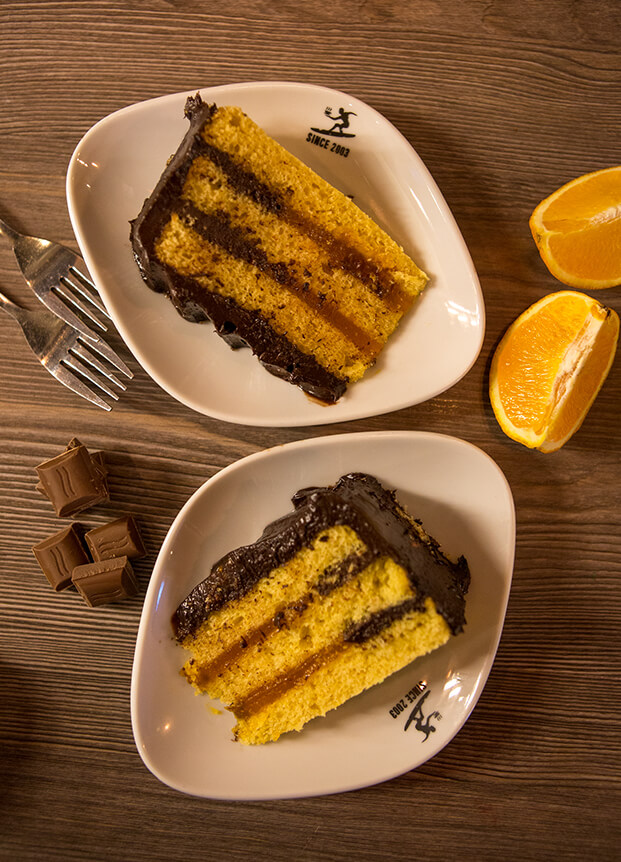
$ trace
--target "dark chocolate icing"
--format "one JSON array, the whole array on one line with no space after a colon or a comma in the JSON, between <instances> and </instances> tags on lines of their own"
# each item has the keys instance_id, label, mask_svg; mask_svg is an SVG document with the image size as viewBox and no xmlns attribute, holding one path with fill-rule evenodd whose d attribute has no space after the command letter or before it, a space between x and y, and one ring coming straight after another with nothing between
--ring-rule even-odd
<instances>
[{"instance_id":1,"label":"dark chocolate icing","mask_svg":"<svg viewBox=\"0 0 621 862\"><path fill-rule=\"evenodd\" d=\"M304 353L275 331L265 318L258 313L245 311L231 299L203 289L192 279L183 277L173 269L160 263L155 254L155 244L171 214L178 207L183 186L193 160L205 147L200 131L210 120L217 106L205 104L198 95L187 100L185 112L190 121L190 126L180 146L161 176L153 192L145 202L139 215L131 223L130 236L135 257L144 280L155 291L168 294L177 310L184 318L193 322L212 321L218 334L233 348L249 347L269 372L298 386L311 395L327 403L335 403L345 391L348 381L337 377L322 367L312 355Z\"/></svg>"},{"instance_id":2,"label":"dark chocolate icing","mask_svg":"<svg viewBox=\"0 0 621 862\"><path fill-rule=\"evenodd\" d=\"M362 643L376 636L393 623L413 611L420 609L420 601L416 598L406 600L377 612L346 630L344 634L344 641L350 643Z\"/></svg>"},{"instance_id":3,"label":"dark chocolate icing","mask_svg":"<svg viewBox=\"0 0 621 862\"><path fill-rule=\"evenodd\" d=\"M178 311L184 318L194 322L211 320L218 334L234 349L250 346L261 363L269 372L298 386L309 394L327 403L335 403L346 389L346 381L337 378L321 366L313 357L298 350L283 336L277 333L263 317L240 307L231 298L200 290L194 279L186 278L171 270L166 270L169 278L168 292L171 300Z\"/></svg>"},{"instance_id":4,"label":"dark chocolate icing","mask_svg":"<svg viewBox=\"0 0 621 862\"><path fill-rule=\"evenodd\" d=\"M194 634L208 615L226 603L240 598L273 569L284 564L326 528L337 525L349 525L374 555L392 557L405 568L415 591L419 608L426 597L431 597L454 634L461 631L465 622L464 597L469 585L470 576L466 560L461 556L455 565L446 558L434 540L418 532L397 503L395 493L384 489L374 477L361 473L352 473L340 478L333 487L302 489L292 497L294 511L268 525L257 542L231 551L217 562L206 579L196 586L173 614L173 628L179 642Z\"/></svg>"}]
</instances>

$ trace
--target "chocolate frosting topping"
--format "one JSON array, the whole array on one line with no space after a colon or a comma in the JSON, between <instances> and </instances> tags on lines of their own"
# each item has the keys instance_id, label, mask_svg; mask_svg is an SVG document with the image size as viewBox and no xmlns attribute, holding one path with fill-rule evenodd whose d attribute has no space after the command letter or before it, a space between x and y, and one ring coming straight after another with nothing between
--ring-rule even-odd
<instances>
[{"instance_id":1,"label":"chocolate frosting topping","mask_svg":"<svg viewBox=\"0 0 621 862\"><path fill-rule=\"evenodd\" d=\"M361 473L352 473L340 478L333 487L311 488L298 491L292 499L294 511L268 525L257 542L231 551L216 563L205 580L198 584L173 614L173 629L179 642L195 633L203 621L216 609L243 596L263 577L273 569L284 564L326 528L337 525L350 525L374 556L389 556L405 567L416 594L416 600L421 606L426 597L431 597L454 634L461 631L465 622L464 597L468 589L470 577L468 566L463 556L454 564L444 556L436 542L414 526L397 503L395 493L384 489L374 477ZM361 640L374 634L362 631L351 634L354 639Z\"/></svg>"}]
</instances>

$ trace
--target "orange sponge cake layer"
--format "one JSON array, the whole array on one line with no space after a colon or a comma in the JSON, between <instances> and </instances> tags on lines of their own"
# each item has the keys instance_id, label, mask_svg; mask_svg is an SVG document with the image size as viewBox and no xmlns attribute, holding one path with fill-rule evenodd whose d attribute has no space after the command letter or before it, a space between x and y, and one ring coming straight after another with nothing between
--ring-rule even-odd
<instances>
[{"instance_id":1,"label":"orange sponge cake layer","mask_svg":"<svg viewBox=\"0 0 621 862\"><path fill-rule=\"evenodd\" d=\"M284 732L301 729L311 718L322 715L416 659L443 644L464 625L464 597L470 578L465 559L452 564L423 529L373 477L361 473L342 477L334 487L302 490L294 498L294 512L267 527L258 542L225 555L177 609L173 621L177 638L192 656L183 670L190 683L231 708L237 719L235 734L240 741L253 744L276 740Z\"/></svg>"},{"instance_id":2,"label":"orange sponge cake layer","mask_svg":"<svg viewBox=\"0 0 621 862\"><path fill-rule=\"evenodd\" d=\"M250 346L267 369L324 401L333 402L372 365L402 317L426 283L426 277L395 242L348 199L274 141L238 108L205 105L198 95L188 100L186 113L192 122L188 133L132 227L133 248L145 280L153 288L167 293L181 314L192 321L212 320L218 332L233 347Z\"/></svg>"}]
</instances>

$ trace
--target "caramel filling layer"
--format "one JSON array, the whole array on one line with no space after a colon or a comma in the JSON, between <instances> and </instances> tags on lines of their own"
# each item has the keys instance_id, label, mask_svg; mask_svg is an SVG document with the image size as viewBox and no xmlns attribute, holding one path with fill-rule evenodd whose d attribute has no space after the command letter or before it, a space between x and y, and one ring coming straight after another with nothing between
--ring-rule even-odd
<instances>
[{"instance_id":1,"label":"caramel filling layer","mask_svg":"<svg viewBox=\"0 0 621 862\"><path fill-rule=\"evenodd\" d=\"M421 606L419 599L407 599L399 604L375 613L345 633L343 639L327 646L277 677L268 684L254 690L241 700L230 707L239 721L246 719L273 703L289 690L306 682L313 673L332 661L342 652L370 640L393 623L411 612L420 610Z\"/></svg>"}]
</instances>

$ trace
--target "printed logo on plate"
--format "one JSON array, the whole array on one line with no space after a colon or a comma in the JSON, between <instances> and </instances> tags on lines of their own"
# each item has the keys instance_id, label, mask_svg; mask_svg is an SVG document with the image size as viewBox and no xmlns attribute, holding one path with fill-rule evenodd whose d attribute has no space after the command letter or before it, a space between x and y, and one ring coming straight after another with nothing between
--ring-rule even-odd
<instances>
[{"instance_id":1,"label":"printed logo on plate","mask_svg":"<svg viewBox=\"0 0 621 862\"><path fill-rule=\"evenodd\" d=\"M407 692L389 711L390 716L395 720L401 715L406 714L406 719L403 730L407 731L412 727L424 736L423 741L424 743L436 729L434 722L440 721L442 717L438 711L429 711L425 701L431 693L431 689L427 689L427 685L424 681L420 681ZM412 707L408 714L408 708L411 704Z\"/></svg>"},{"instance_id":2,"label":"printed logo on plate","mask_svg":"<svg viewBox=\"0 0 621 862\"><path fill-rule=\"evenodd\" d=\"M324 115L330 122L325 123L325 127L312 126L306 137L306 141L343 157L349 157L350 148L328 138L352 138L356 136L354 132L348 131L350 127L350 117L357 116L355 112L345 110L342 106L335 110L331 107L326 107Z\"/></svg>"}]
</instances>

